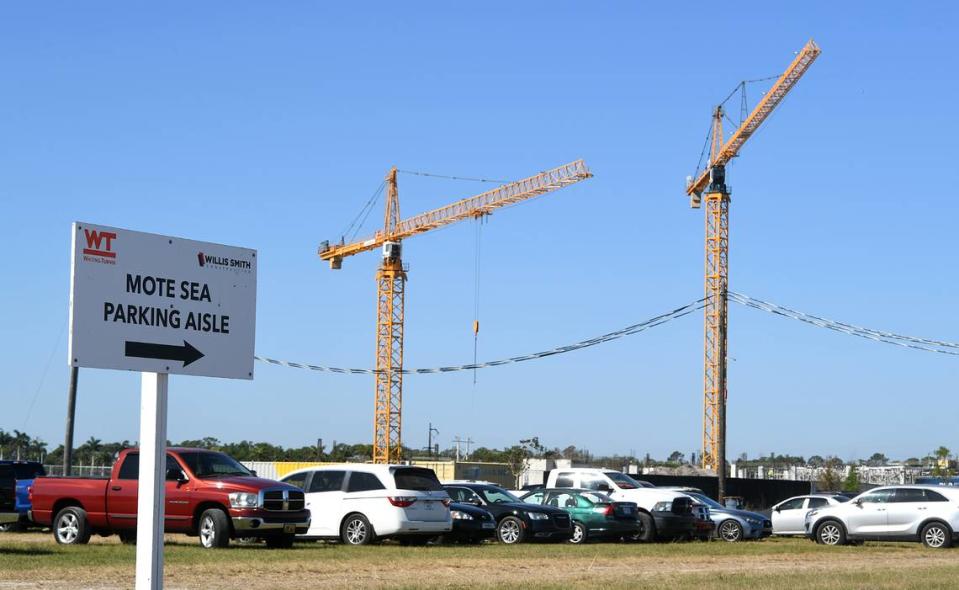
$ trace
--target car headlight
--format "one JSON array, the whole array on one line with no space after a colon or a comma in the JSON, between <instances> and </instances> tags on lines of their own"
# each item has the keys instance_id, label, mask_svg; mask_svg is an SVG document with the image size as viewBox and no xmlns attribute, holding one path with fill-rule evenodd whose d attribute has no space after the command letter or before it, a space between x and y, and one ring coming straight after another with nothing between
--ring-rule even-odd
<instances>
[{"instance_id":1,"label":"car headlight","mask_svg":"<svg viewBox=\"0 0 959 590\"><path fill-rule=\"evenodd\" d=\"M549 515L545 513L539 512L527 512L527 515L530 520L549 520Z\"/></svg>"},{"instance_id":2,"label":"car headlight","mask_svg":"<svg viewBox=\"0 0 959 590\"><path fill-rule=\"evenodd\" d=\"M256 508L258 505L258 494L254 493L235 492L228 495L231 507L239 509L244 508Z\"/></svg>"},{"instance_id":3,"label":"car headlight","mask_svg":"<svg viewBox=\"0 0 959 590\"><path fill-rule=\"evenodd\" d=\"M653 507L653 511L671 511L673 503L672 501L665 501L656 503Z\"/></svg>"},{"instance_id":4,"label":"car headlight","mask_svg":"<svg viewBox=\"0 0 959 590\"><path fill-rule=\"evenodd\" d=\"M465 512L457 510L451 510L450 514L452 519L457 520L474 520L473 516Z\"/></svg>"},{"instance_id":5,"label":"car headlight","mask_svg":"<svg viewBox=\"0 0 959 590\"><path fill-rule=\"evenodd\" d=\"M761 527L762 525L762 521L760 520L755 519L751 518L747 518L745 519L747 523L754 527Z\"/></svg>"}]
</instances>

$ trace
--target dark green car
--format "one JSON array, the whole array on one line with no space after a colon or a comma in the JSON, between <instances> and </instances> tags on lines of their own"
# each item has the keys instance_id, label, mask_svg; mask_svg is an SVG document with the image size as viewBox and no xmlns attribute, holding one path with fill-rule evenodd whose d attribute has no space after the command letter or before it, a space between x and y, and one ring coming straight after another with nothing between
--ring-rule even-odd
<instances>
[{"instance_id":1,"label":"dark green car","mask_svg":"<svg viewBox=\"0 0 959 590\"><path fill-rule=\"evenodd\" d=\"M637 503L613 501L609 496L601 492L583 489L556 488L532 491L521 498L524 502L561 508L569 512L573 526L573 534L570 543L583 543L590 539L614 539L633 538L641 532L641 525L637 518L639 511Z\"/></svg>"}]
</instances>

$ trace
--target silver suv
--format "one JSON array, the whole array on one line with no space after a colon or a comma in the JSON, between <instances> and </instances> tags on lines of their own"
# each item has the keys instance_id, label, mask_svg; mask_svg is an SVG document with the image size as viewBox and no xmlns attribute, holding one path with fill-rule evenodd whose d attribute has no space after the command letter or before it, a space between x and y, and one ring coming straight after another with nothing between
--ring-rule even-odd
<instances>
[{"instance_id":1,"label":"silver suv","mask_svg":"<svg viewBox=\"0 0 959 590\"><path fill-rule=\"evenodd\" d=\"M919 541L930 548L943 548L951 546L959 532L959 487L917 486L896 486L876 488L860 495L848 502L808 512L804 524L805 535L820 544L839 545L850 543L860 543L865 540L894 541Z\"/></svg>"}]
</instances>

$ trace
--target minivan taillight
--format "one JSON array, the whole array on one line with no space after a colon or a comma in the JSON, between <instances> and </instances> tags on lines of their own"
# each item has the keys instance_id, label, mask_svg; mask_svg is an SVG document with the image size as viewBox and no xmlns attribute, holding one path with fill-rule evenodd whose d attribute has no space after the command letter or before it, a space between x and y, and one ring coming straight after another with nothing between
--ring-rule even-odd
<instances>
[{"instance_id":1,"label":"minivan taillight","mask_svg":"<svg viewBox=\"0 0 959 590\"><path fill-rule=\"evenodd\" d=\"M410 496L397 496L395 497L388 497L389 502L396 507L406 508L412 505L416 501L416 497Z\"/></svg>"}]
</instances>

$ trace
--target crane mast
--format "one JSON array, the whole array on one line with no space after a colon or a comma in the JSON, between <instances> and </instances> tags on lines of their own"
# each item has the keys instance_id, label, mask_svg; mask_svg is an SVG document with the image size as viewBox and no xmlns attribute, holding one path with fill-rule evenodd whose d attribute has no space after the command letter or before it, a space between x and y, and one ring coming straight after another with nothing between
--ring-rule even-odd
<instances>
[{"instance_id":1,"label":"crane mast","mask_svg":"<svg viewBox=\"0 0 959 590\"><path fill-rule=\"evenodd\" d=\"M704 369L702 467L716 472L719 480L719 496L725 494L726 448L727 350L729 255L729 216L730 196L726 181L726 164L737 155L744 144L771 114L820 54L822 50L810 39L789 66L727 141L723 141L723 107L718 105L714 110L711 128L710 159L707 167L694 179L688 179L686 190L692 208L699 208L705 199L705 246Z\"/></svg>"},{"instance_id":2,"label":"crane mast","mask_svg":"<svg viewBox=\"0 0 959 590\"><path fill-rule=\"evenodd\" d=\"M581 159L570 163L541 173L403 220L399 218L399 200L395 166L390 170L385 179L387 193L383 229L369 238L348 244L321 244L318 253L321 259L328 261L333 269L341 268L343 258L382 247L382 259L376 275L377 289L377 307L373 463L396 463L402 459L402 425L404 310L407 270L402 261L402 240L406 238L463 220L487 215L495 210L548 193L593 176Z\"/></svg>"}]
</instances>

